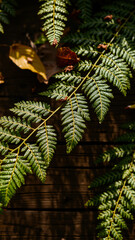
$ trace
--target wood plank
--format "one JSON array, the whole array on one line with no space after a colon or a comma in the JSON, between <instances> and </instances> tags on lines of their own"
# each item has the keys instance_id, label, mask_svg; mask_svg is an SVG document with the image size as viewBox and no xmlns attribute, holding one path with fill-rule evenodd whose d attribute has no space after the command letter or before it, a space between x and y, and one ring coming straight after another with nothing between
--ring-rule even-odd
<instances>
[{"instance_id":1,"label":"wood plank","mask_svg":"<svg viewBox=\"0 0 135 240\"><path fill-rule=\"evenodd\" d=\"M8 210L4 212L4 215L0 219L0 231L1 237L6 237L10 236L15 237L19 239L32 239L36 236L40 237L44 237L44 239L63 239L61 238L68 239L75 239L75 237L79 239L87 239L91 236L93 240L94 240L94 233L93 229L95 229L95 213L91 212L73 212L75 211L69 212L65 211L65 212L58 211L54 212L50 211L10 211Z\"/></svg>"},{"instance_id":2,"label":"wood plank","mask_svg":"<svg viewBox=\"0 0 135 240\"><path fill-rule=\"evenodd\" d=\"M66 212L58 211L54 212L50 211L16 211L6 210L0 219L0 240L19 239L36 239L34 240L40 239L55 240L53 239L60 240L69 240L73 239L88 240L96 240L96 212L73 212L75 211L70 212L64 211ZM129 233L129 237L124 238L124 240L133 240L135 236L134 229L130 229Z\"/></svg>"}]
</instances>

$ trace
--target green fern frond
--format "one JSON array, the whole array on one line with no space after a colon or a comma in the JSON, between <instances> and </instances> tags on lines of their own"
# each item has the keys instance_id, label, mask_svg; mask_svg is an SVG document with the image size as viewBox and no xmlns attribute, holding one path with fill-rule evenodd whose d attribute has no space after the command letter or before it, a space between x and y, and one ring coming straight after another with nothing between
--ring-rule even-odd
<instances>
[{"instance_id":1,"label":"green fern frond","mask_svg":"<svg viewBox=\"0 0 135 240\"><path fill-rule=\"evenodd\" d=\"M79 85L90 100L100 122L102 122L109 108L111 100L113 97L110 84L116 86L125 97L129 88L130 90L130 78L132 77L131 68L134 69L134 51L135 47L134 43L133 36L126 36L124 29L130 25L134 26L133 22L134 10L134 5L132 2L128 4L124 2L118 3L116 2L115 6L111 4L111 5L107 7L108 13L105 15L104 11L100 12L98 16L95 15L90 23L86 23L90 26L86 27L86 31L81 31L81 30L77 33L69 34L69 36L66 36L65 43L71 43L75 51L79 56L81 60L75 67L73 72L67 73L57 74L56 78L66 81L70 82L71 81L78 90L78 85ZM127 6L127 10L123 10L123 6ZM120 16L121 23L117 22L119 20L118 15ZM110 13L109 19L105 19ZM79 78L78 84L77 81L77 78ZM134 31L131 30L134 35Z\"/></svg>"},{"instance_id":2,"label":"green fern frond","mask_svg":"<svg viewBox=\"0 0 135 240\"><path fill-rule=\"evenodd\" d=\"M41 181L44 182L46 177L46 170L53 156L55 149L57 140L56 135L54 128L46 123L49 118L48 114L52 114L49 104L38 102L25 101L27 102L22 101L22 102L17 103L15 108L10 110L18 116L16 117L7 117L5 116L0 118L0 123L2 127L0 127L0 152L2 156L0 163L0 201L3 206L7 206L8 203L17 190L17 188L24 184L24 178L26 174L34 172ZM34 136L34 140L36 137L36 143L34 144L31 143L31 136Z\"/></svg>"},{"instance_id":3,"label":"green fern frond","mask_svg":"<svg viewBox=\"0 0 135 240\"><path fill-rule=\"evenodd\" d=\"M22 149L22 153L24 154L24 158L28 159L28 160L30 164L31 168L36 175L37 175L39 179L43 182L45 181L46 174L47 164L44 158L43 157L41 152L38 146L35 145L37 144L33 144L25 143L25 145Z\"/></svg>"},{"instance_id":4,"label":"green fern frond","mask_svg":"<svg viewBox=\"0 0 135 240\"><path fill-rule=\"evenodd\" d=\"M71 3L67 0L39 0L39 2L43 2L40 8L39 14L42 15L42 20L44 20L42 30L46 32L47 37L51 45L56 43L55 42L56 40L57 44L59 42L64 30L65 26L65 22L67 21L67 16L66 18L67 12L67 5Z\"/></svg>"},{"instance_id":5,"label":"green fern frond","mask_svg":"<svg viewBox=\"0 0 135 240\"><path fill-rule=\"evenodd\" d=\"M84 119L88 120L90 119L89 114L87 103L83 95L79 94L75 94L75 96L69 99L69 101L62 109L62 125L64 126L63 130L67 145L67 153L70 153L71 151L77 144L81 139L84 132L84 130L86 127Z\"/></svg>"},{"instance_id":6,"label":"green fern frond","mask_svg":"<svg viewBox=\"0 0 135 240\"><path fill-rule=\"evenodd\" d=\"M29 166L25 160L22 156L19 156L19 148L17 153L11 153L8 155L6 157L2 162L1 168L0 181L0 188L1 200L4 205L7 206L8 203L12 197L15 193L18 187L20 187L23 183L24 185L24 177L26 174L27 173L31 173L31 170Z\"/></svg>"},{"instance_id":7,"label":"green fern frond","mask_svg":"<svg viewBox=\"0 0 135 240\"><path fill-rule=\"evenodd\" d=\"M100 122L102 122L110 104L110 98L113 98L113 96L111 92L111 90L104 79L97 75L93 75L92 77L87 78L86 82L83 85L83 89L86 94L90 100L90 101L92 104L93 108L94 108Z\"/></svg>"},{"instance_id":8,"label":"green fern frond","mask_svg":"<svg viewBox=\"0 0 135 240\"><path fill-rule=\"evenodd\" d=\"M39 103L30 101L26 101L26 102L23 101L19 103L16 103L14 108L10 109L11 112L12 110L12 112L20 117L20 116L24 118L22 119L28 119L26 120L30 122L34 122L38 123L44 119L42 118L46 116L50 113L50 109L48 105L40 102Z\"/></svg>"},{"instance_id":9,"label":"green fern frond","mask_svg":"<svg viewBox=\"0 0 135 240\"><path fill-rule=\"evenodd\" d=\"M9 24L9 16L12 15L10 16L15 16L16 10L15 12L15 8L17 4L18 3L14 0L2 0L2 3L0 5L0 32L3 33L4 33L3 24L3 23L5 24Z\"/></svg>"},{"instance_id":10,"label":"green fern frond","mask_svg":"<svg viewBox=\"0 0 135 240\"><path fill-rule=\"evenodd\" d=\"M92 13L92 1L90 0L77 0L76 5L78 8L79 9L81 9L80 14L81 18L83 21L83 23L87 23L90 22Z\"/></svg>"},{"instance_id":11,"label":"green fern frond","mask_svg":"<svg viewBox=\"0 0 135 240\"><path fill-rule=\"evenodd\" d=\"M36 137L37 137L37 142L39 145L40 150L43 155L44 159L45 159L46 165L50 165L49 164L53 156L56 146L56 134L54 129L53 126L49 125L45 125L47 124L45 122L44 126L42 126L38 129Z\"/></svg>"},{"instance_id":12,"label":"green fern frond","mask_svg":"<svg viewBox=\"0 0 135 240\"><path fill-rule=\"evenodd\" d=\"M132 139L130 139L129 143L125 145L121 146L115 147L102 155L102 161L107 160L111 161L111 171L106 173L103 175L97 178L91 183L90 188L97 188L103 189L87 202L86 206L97 206L99 210L98 220L99 220L97 228L98 234L98 239L102 238L107 240L114 239L123 239L122 232L123 234L123 229L127 229L127 225L126 220L133 220L133 213L132 213L135 208L135 146L132 142ZM124 134L124 142L128 142Z\"/></svg>"}]
</instances>

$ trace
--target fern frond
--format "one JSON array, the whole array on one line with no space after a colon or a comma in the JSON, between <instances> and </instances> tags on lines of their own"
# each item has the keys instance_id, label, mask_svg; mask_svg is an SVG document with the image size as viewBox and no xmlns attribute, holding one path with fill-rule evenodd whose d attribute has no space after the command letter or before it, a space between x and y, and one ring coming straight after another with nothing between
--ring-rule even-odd
<instances>
[{"instance_id":1,"label":"fern frond","mask_svg":"<svg viewBox=\"0 0 135 240\"><path fill-rule=\"evenodd\" d=\"M90 101L92 104L93 108L94 108L99 120L99 122L102 122L106 113L108 110L110 103L110 98L113 98L113 96L111 92L111 90L104 79L103 79L97 75L93 75L92 77L87 78L86 82L83 85L83 89L86 94L90 100Z\"/></svg>"},{"instance_id":2,"label":"fern frond","mask_svg":"<svg viewBox=\"0 0 135 240\"><path fill-rule=\"evenodd\" d=\"M35 145L37 144L33 144L25 143L25 145L22 149L22 153L24 154L24 158L28 159L28 160L30 164L31 168L42 182L44 182L45 181L47 165L38 146Z\"/></svg>"},{"instance_id":3,"label":"fern frond","mask_svg":"<svg viewBox=\"0 0 135 240\"><path fill-rule=\"evenodd\" d=\"M110 101L113 96L111 89L111 85L116 86L125 97L129 88L130 90L130 78L132 77L131 68L135 69L134 68L134 52L135 46L133 41L133 36L128 35L125 34L124 29L128 27L129 25L134 26L133 22L134 10L134 3L126 3L121 1L120 3L112 4L103 10L108 10L108 13L103 11L95 15L91 22L83 25L87 27L82 32L81 30L77 33L72 33L66 36L65 43L71 43L75 51L79 56L81 60L78 64L74 69L73 73L63 73L56 76L56 77L69 82L72 78L75 87L78 88L77 84L79 85L90 100L100 122L102 122L108 110L110 105ZM110 14L109 20L104 19ZM77 83L77 75L79 78L79 82ZM123 8L123 6L127 6L127 9ZM119 18L120 16L121 22L118 22ZM134 35L134 31L131 30Z\"/></svg>"},{"instance_id":4,"label":"fern frond","mask_svg":"<svg viewBox=\"0 0 135 240\"><path fill-rule=\"evenodd\" d=\"M105 159L111 161L112 168L110 172L103 175L97 178L91 183L90 188L100 187L101 191L95 196L88 201L86 205L89 206L97 206L99 210L98 220L99 220L97 228L98 234L98 238L102 238L107 240L112 239L123 239L122 233L123 229L127 229L127 225L126 220L133 220L133 215L132 213L135 208L135 146L132 142L132 139L130 139L129 143L120 147L119 146L103 154L102 158L103 162ZM124 137L125 142L127 142L126 137ZM103 190L102 188L103 185Z\"/></svg>"},{"instance_id":5,"label":"fern frond","mask_svg":"<svg viewBox=\"0 0 135 240\"><path fill-rule=\"evenodd\" d=\"M4 33L3 24L3 23L5 24L9 24L9 16L12 15L10 16L15 16L16 10L15 12L15 8L17 4L18 3L14 0L2 0L2 3L0 5L0 32L3 33Z\"/></svg>"},{"instance_id":6,"label":"fern frond","mask_svg":"<svg viewBox=\"0 0 135 240\"><path fill-rule=\"evenodd\" d=\"M7 116L1 117L0 122L2 126L0 129L0 152L2 156L0 163L0 201L3 206L7 206L8 203L17 190L17 188L24 184L24 178L26 174L34 172L41 181L44 182L46 175L46 170L53 156L55 150L56 144L56 134L54 128L45 122L49 119L48 114L52 114L49 104L38 102L25 101L27 102L22 101L22 102L17 103L15 108L10 110L18 116L14 117ZM34 144L31 143L31 136L34 136L34 140L36 137L36 143Z\"/></svg>"},{"instance_id":7,"label":"fern frond","mask_svg":"<svg viewBox=\"0 0 135 240\"><path fill-rule=\"evenodd\" d=\"M47 37L51 45L54 44L54 41L57 41L57 43L59 42L64 30L65 26L65 22L67 21L67 16L66 18L67 12L67 6L70 2L67 0L39 0L39 2L43 2L40 8L39 13L41 16L42 14L42 20L44 20L42 30L46 32Z\"/></svg>"},{"instance_id":8,"label":"fern frond","mask_svg":"<svg viewBox=\"0 0 135 240\"><path fill-rule=\"evenodd\" d=\"M83 23L87 23L90 22L92 13L92 1L90 0L77 0L76 6L80 9L81 9L80 15L82 20L83 20Z\"/></svg>"},{"instance_id":9,"label":"fern frond","mask_svg":"<svg viewBox=\"0 0 135 240\"><path fill-rule=\"evenodd\" d=\"M37 142L39 145L40 150L43 155L44 159L45 159L46 165L50 165L49 164L53 156L55 148L56 148L56 134L54 129L53 126L49 125L45 125L47 124L45 122L44 126L42 126L38 129L36 137L37 137Z\"/></svg>"},{"instance_id":10,"label":"fern frond","mask_svg":"<svg viewBox=\"0 0 135 240\"><path fill-rule=\"evenodd\" d=\"M19 148L17 153L11 153L8 155L6 157L2 162L1 168L2 170L0 176L0 188L1 200L4 205L7 206L8 203L12 197L15 193L18 187L20 187L23 183L24 185L24 177L28 171L28 173L31 173L31 170L29 166L22 156L19 156Z\"/></svg>"},{"instance_id":11,"label":"fern frond","mask_svg":"<svg viewBox=\"0 0 135 240\"><path fill-rule=\"evenodd\" d=\"M67 145L67 153L70 153L72 149L76 146L79 141L81 140L83 132L86 127L84 119L89 120L89 113L87 103L83 95L79 94L75 94L75 96L69 99L69 101L62 109L62 125L64 126L63 131L64 133L65 131L65 137Z\"/></svg>"}]
</instances>

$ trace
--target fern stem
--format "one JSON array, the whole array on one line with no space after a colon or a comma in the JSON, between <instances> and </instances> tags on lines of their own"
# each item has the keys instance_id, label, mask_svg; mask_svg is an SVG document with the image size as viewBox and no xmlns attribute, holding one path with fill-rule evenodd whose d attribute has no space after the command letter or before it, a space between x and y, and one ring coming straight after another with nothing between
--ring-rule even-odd
<instances>
[{"instance_id":1,"label":"fern stem","mask_svg":"<svg viewBox=\"0 0 135 240\"><path fill-rule=\"evenodd\" d=\"M54 36L54 40L55 38L55 12L56 0L54 0L53 7L53 26L54 32L53 30Z\"/></svg>"},{"instance_id":2,"label":"fern stem","mask_svg":"<svg viewBox=\"0 0 135 240\"><path fill-rule=\"evenodd\" d=\"M47 154L48 164L49 162L49 149L48 136L47 130L46 121L44 122L46 135L47 149Z\"/></svg>"},{"instance_id":3,"label":"fern stem","mask_svg":"<svg viewBox=\"0 0 135 240\"><path fill-rule=\"evenodd\" d=\"M71 144L71 146L74 140L75 132L75 122L74 113L72 105L72 102L70 98L71 112L72 110L73 123L73 134Z\"/></svg>"}]
</instances>

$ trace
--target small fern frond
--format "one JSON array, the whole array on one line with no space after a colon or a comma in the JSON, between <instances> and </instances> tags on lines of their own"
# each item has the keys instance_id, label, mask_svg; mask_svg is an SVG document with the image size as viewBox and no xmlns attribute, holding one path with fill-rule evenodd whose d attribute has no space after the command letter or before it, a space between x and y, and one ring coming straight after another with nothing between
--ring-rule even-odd
<instances>
[{"instance_id":1,"label":"small fern frond","mask_svg":"<svg viewBox=\"0 0 135 240\"><path fill-rule=\"evenodd\" d=\"M110 103L110 98L113 98L113 96L111 92L111 90L104 79L103 79L96 74L91 77L87 78L86 82L83 85L83 89L86 94L90 100L90 101L92 104L93 108L94 108L99 120L99 122L102 122L106 113L108 110Z\"/></svg>"},{"instance_id":2,"label":"small fern frond","mask_svg":"<svg viewBox=\"0 0 135 240\"><path fill-rule=\"evenodd\" d=\"M22 149L22 153L24 154L24 158L28 159L28 160L30 164L31 168L36 175L37 175L39 179L43 182L45 181L47 165L38 146L35 145L37 144L33 144L25 143L25 145Z\"/></svg>"},{"instance_id":3,"label":"small fern frond","mask_svg":"<svg viewBox=\"0 0 135 240\"><path fill-rule=\"evenodd\" d=\"M16 10L15 12L15 8L17 4L18 3L14 0L2 0L2 2L0 4L0 32L3 33L4 33L3 24L3 23L5 24L9 24L9 15L14 16L15 16Z\"/></svg>"},{"instance_id":4,"label":"small fern frond","mask_svg":"<svg viewBox=\"0 0 135 240\"><path fill-rule=\"evenodd\" d=\"M22 156L19 156L19 148L17 153L11 153L8 155L6 157L2 162L1 168L2 170L0 176L0 188L1 200L6 207L8 203L12 197L15 193L18 187L20 187L23 183L24 185L24 177L28 171L28 173L31 173L31 170L29 166Z\"/></svg>"},{"instance_id":5,"label":"small fern frond","mask_svg":"<svg viewBox=\"0 0 135 240\"><path fill-rule=\"evenodd\" d=\"M90 22L92 13L92 1L90 0L77 0L76 6L80 9L81 9L80 15L82 20L83 20L83 23L87 23Z\"/></svg>"},{"instance_id":6,"label":"small fern frond","mask_svg":"<svg viewBox=\"0 0 135 240\"><path fill-rule=\"evenodd\" d=\"M86 129L85 121L84 119L88 120L90 119L89 114L87 103L83 95L79 94L74 94L76 95L71 98L70 98L68 102L62 109L62 125L64 126L63 130L67 145L67 153L70 153L71 151L77 144L81 139L84 132L85 127Z\"/></svg>"},{"instance_id":7,"label":"small fern frond","mask_svg":"<svg viewBox=\"0 0 135 240\"><path fill-rule=\"evenodd\" d=\"M67 6L70 2L67 0L39 0L39 2L43 2L40 8L39 13L41 16L42 14L42 20L44 20L42 30L45 31L47 37L51 45L53 45L51 44L58 45L54 43L59 43L61 37L63 33L65 27L65 23L67 20L67 16L66 18L67 12Z\"/></svg>"},{"instance_id":8,"label":"small fern frond","mask_svg":"<svg viewBox=\"0 0 135 240\"><path fill-rule=\"evenodd\" d=\"M11 112L12 110L12 112L20 117L23 117L23 119L27 119L27 121L32 122L38 123L43 120L43 117L48 115L50 112L49 106L46 104L42 104L41 102L37 103L35 102L27 101L25 102L23 101L19 103L16 103L14 108L10 109Z\"/></svg>"},{"instance_id":9,"label":"small fern frond","mask_svg":"<svg viewBox=\"0 0 135 240\"><path fill-rule=\"evenodd\" d=\"M38 129L36 137L37 137L37 142L39 145L40 150L45 160L46 164L46 166L48 166L53 156L56 146L56 134L54 129L53 126L49 125L48 124L47 126L45 122L44 126L42 126Z\"/></svg>"}]
</instances>

